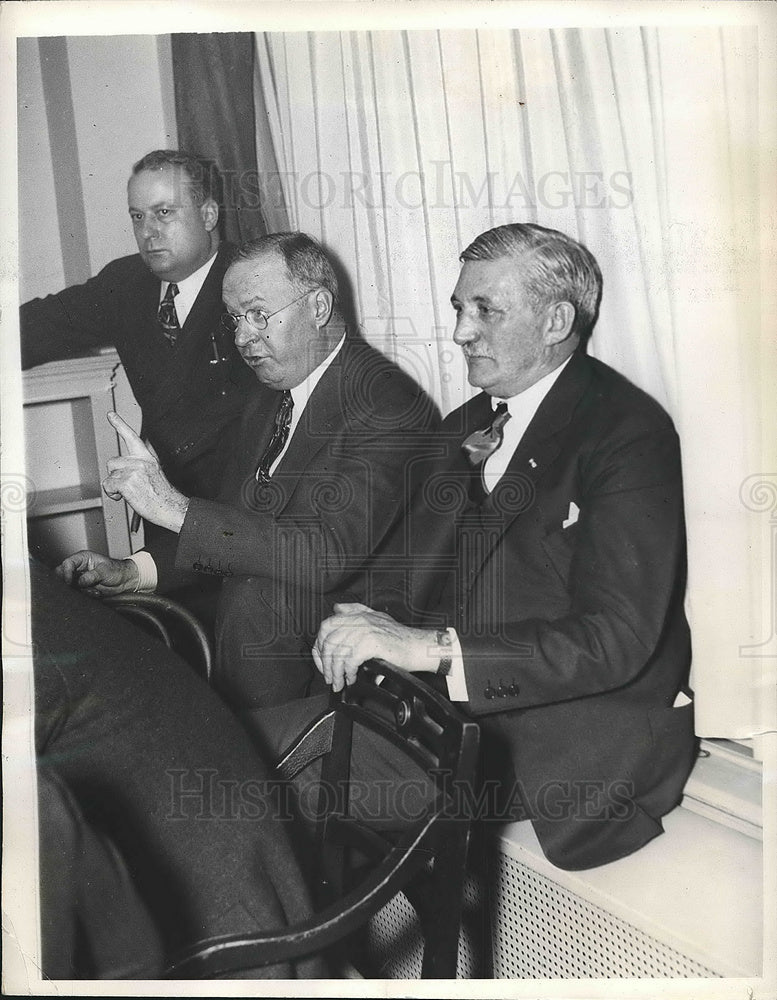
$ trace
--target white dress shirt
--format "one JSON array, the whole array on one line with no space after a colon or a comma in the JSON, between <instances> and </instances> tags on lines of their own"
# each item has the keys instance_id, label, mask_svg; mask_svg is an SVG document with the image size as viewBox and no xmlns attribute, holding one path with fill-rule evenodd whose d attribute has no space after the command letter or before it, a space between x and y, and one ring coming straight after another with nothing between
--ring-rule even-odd
<instances>
[{"instance_id":1,"label":"white dress shirt","mask_svg":"<svg viewBox=\"0 0 777 1000\"><path fill-rule=\"evenodd\" d=\"M345 332L334 350L312 371L302 383L290 390L293 403L292 415L287 439L282 450L269 469L269 474L272 475L285 454L308 403L310 397L322 377L342 348L345 341Z\"/></svg>"},{"instance_id":2,"label":"white dress shirt","mask_svg":"<svg viewBox=\"0 0 777 1000\"><path fill-rule=\"evenodd\" d=\"M272 476L286 452L303 415L311 396L319 381L341 350L345 341L345 332L337 345L327 356L307 377L300 385L290 390L293 402L292 416L288 436L284 447L270 468L268 475ZM144 549L128 557L138 566L139 581L135 592L151 592L155 590L158 582L157 568L152 555Z\"/></svg>"},{"instance_id":3,"label":"white dress shirt","mask_svg":"<svg viewBox=\"0 0 777 1000\"><path fill-rule=\"evenodd\" d=\"M500 402L507 403L510 418L503 426L503 440L499 448L486 459L483 471L486 490L492 492L505 472L521 440L545 397L570 360L568 357L565 362L518 395L503 399L492 397L492 409ZM451 651L452 666L447 678L449 698L454 701L468 701L468 694L461 645L453 628L449 628L448 632L452 640Z\"/></svg>"},{"instance_id":4,"label":"white dress shirt","mask_svg":"<svg viewBox=\"0 0 777 1000\"><path fill-rule=\"evenodd\" d=\"M178 293L174 298L174 303L179 325L183 326L216 258L216 252L209 260L189 276L175 283L178 288ZM160 305L171 282L162 281L160 291Z\"/></svg>"}]
</instances>

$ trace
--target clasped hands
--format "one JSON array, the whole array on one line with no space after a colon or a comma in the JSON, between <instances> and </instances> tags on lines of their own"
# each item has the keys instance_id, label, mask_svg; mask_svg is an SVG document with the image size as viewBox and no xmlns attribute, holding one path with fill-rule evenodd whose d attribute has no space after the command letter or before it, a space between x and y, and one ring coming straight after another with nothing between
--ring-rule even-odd
<instances>
[{"instance_id":1,"label":"clasped hands","mask_svg":"<svg viewBox=\"0 0 777 1000\"><path fill-rule=\"evenodd\" d=\"M166 478L155 453L116 412L108 412L108 419L126 446L127 454L110 459L107 464L108 474L102 482L102 489L112 500L124 499L142 517L168 530L179 532L183 524L188 506L188 498L175 489Z\"/></svg>"},{"instance_id":2,"label":"clasped hands","mask_svg":"<svg viewBox=\"0 0 777 1000\"><path fill-rule=\"evenodd\" d=\"M343 687L354 683L361 663L373 658L383 659L407 671L436 672L440 657L434 630L414 628L400 624L388 615L358 603L340 603L334 605L334 613L321 624L312 653L317 668L334 691L341 691Z\"/></svg>"}]
</instances>

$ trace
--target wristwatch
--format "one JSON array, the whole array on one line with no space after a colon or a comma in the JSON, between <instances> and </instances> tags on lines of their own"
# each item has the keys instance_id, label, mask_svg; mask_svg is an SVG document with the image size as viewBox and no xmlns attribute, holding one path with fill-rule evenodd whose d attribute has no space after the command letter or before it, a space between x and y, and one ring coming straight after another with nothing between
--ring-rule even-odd
<instances>
[{"instance_id":1,"label":"wristwatch","mask_svg":"<svg viewBox=\"0 0 777 1000\"><path fill-rule=\"evenodd\" d=\"M438 629L436 632L436 639L437 645L440 651L440 658L437 670L437 675L442 676L446 676L450 673L452 666L452 659L451 654L452 640L448 629Z\"/></svg>"}]
</instances>

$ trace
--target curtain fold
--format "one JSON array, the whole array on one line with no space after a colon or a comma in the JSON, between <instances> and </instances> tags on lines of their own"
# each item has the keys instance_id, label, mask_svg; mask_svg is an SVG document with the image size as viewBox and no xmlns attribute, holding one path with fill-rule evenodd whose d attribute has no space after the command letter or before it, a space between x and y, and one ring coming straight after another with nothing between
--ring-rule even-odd
<instances>
[{"instance_id":1,"label":"curtain fold","mask_svg":"<svg viewBox=\"0 0 777 1000\"><path fill-rule=\"evenodd\" d=\"M760 466L758 239L758 90L755 28L576 29L276 33L257 36L258 78L268 109L281 189L291 225L324 240L351 276L357 312L365 337L408 369L448 412L470 395L463 358L452 343L453 317L448 300L459 272L458 253L485 228L513 221L535 221L583 240L599 260L604 276L604 301L590 350L654 396L675 418L683 446L689 549L689 608L693 632L699 734L741 736L775 726L773 701L764 697L766 660L741 653L763 637L767 619L755 592L767 550L762 519L740 499L740 487Z\"/></svg>"},{"instance_id":2,"label":"curtain fold","mask_svg":"<svg viewBox=\"0 0 777 1000\"><path fill-rule=\"evenodd\" d=\"M222 213L222 230L225 238L237 244L266 233L262 212L256 153L256 118L254 102L254 35L244 32L211 34L178 33L171 35L176 114L180 147L198 155L214 160L220 168L224 185Z\"/></svg>"}]
</instances>

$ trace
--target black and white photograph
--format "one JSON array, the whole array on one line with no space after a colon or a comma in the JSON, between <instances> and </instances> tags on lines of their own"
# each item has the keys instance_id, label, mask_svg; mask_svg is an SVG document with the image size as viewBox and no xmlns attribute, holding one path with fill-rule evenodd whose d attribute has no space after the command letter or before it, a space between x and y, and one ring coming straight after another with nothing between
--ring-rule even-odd
<instances>
[{"instance_id":1,"label":"black and white photograph","mask_svg":"<svg viewBox=\"0 0 777 1000\"><path fill-rule=\"evenodd\" d=\"M3 993L13 995L634 997L777 998L775 841L777 730L777 8L774 3L360 2L207 2L43 0L0 9L4 198L0 279L3 716Z\"/></svg>"}]
</instances>

